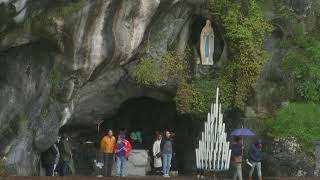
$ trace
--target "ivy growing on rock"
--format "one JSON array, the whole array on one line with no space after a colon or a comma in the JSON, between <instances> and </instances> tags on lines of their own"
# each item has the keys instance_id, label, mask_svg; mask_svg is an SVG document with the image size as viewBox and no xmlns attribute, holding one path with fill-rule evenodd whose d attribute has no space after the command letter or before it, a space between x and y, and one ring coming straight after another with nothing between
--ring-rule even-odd
<instances>
[{"instance_id":1,"label":"ivy growing on rock","mask_svg":"<svg viewBox=\"0 0 320 180\"><path fill-rule=\"evenodd\" d=\"M186 78L188 70L188 64L186 61L185 57L180 57L177 53L173 51L169 51L159 60L157 60L153 58L148 56L144 56L140 58L139 63L136 67L134 72L134 76L137 81L142 84L150 86L157 85L158 85L168 80L168 79L173 80L176 82L179 82Z\"/></svg>"},{"instance_id":2,"label":"ivy growing on rock","mask_svg":"<svg viewBox=\"0 0 320 180\"><path fill-rule=\"evenodd\" d=\"M288 50L288 52L285 57L283 64L283 68L290 78L295 79L295 86L296 90L298 96L304 97L304 100L318 103L320 102L320 40L320 36L316 34L310 34L308 35L304 35L296 36L290 40L292 46Z\"/></svg>"},{"instance_id":3,"label":"ivy growing on rock","mask_svg":"<svg viewBox=\"0 0 320 180\"><path fill-rule=\"evenodd\" d=\"M278 16L285 20L281 26L284 31L285 37L280 46L285 49L287 52L282 63L282 68L287 78L294 80L294 86L296 94L293 100L302 100L310 102L314 102L319 103L320 101L320 57L320 37L319 33L309 32L308 34L305 30L304 26L304 22L296 16L293 11L280 4L277 10Z\"/></svg>"},{"instance_id":4,"label":"ivy growing on rock","mask_svg":"<svg viewBox=\"0 0 320 180\"><path fill-rule=\"evenodd\" d=\"M246 7L242 7L240 1L226 0L222 0L216 1L210 0L209 3L210 10L213 16L220 20L224 30L224 35L227 41L229 53L228 56L228 61L219 78L220 83L226 97L224 97L227 102L231 106L243 110L250 90L257 80L266 61L267 57L266 51L264 50L263 45L265 37L271 30L271 26L265 19L262 11L258 4L258 0L250 0Z\"/></svg>"},{"instance_id":5,"label":"ivy growing on rock","mask_svg":"<svg viewBox=\"0 0 320 180\"><path fill-rule=\"evenodd\" d=\"M258 5L258 0L250 0L247 8L247 12L243 12L240 1L226 0L209 0L209 9L215 19L221 22L223 30L223 35L226 39L228 47L228 60L225 66L222 68L217 77L208 77L205 79L192 79L182 72L188 69L185 64L189 60L182 62L177 59L181 59L170 52L160 61L150 58L141 58L140 63L137 67L135 73L136 80L142 84L151 85L160 83L168 78L178 80L178 87L175 99L178 111L184 113L207 112L210 108L214 92L217 86L221 89L221 98L224 105L224 109L229 108L237 108L243 110L251 87L253 86L259 77L260 73L267 58L267 54L263 47L265 37L271 30L271 26L264 18L263 12Z\"/></svg>"}]
</instances>

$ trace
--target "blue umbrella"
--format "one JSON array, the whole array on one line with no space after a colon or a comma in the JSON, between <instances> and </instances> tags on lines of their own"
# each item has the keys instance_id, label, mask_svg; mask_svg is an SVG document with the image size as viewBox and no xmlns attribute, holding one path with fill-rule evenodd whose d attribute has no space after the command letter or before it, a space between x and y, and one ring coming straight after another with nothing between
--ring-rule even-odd
<instances>
[{"instance_id":1,"label":"blue umbrella","mask_svg":"<svg viewBox=\"0 0 320 180\"><path fill-rule=\"evenodd\" d=\"M254 134L250 129L244 128L238 128L240 129L236 129L231 132L231 135L234 136L241 136L242 138L242 144L244 144L243 141L243 136L255 136L255 132ZM243 147L242 149L242 155L243 153Z\"/></svg>"},{"instance_id":2,"label":"blue umbrella","mask_svg":"<svg viewBox=\"0 0 320 180\"><path fill-rule=\"evenodd\" d=\"M236 129L231 132L231 135L234 136L255 136L255 132L254 134L250 129L244 128L238 128L240 129Z\"/></svg>"}]
</instances>

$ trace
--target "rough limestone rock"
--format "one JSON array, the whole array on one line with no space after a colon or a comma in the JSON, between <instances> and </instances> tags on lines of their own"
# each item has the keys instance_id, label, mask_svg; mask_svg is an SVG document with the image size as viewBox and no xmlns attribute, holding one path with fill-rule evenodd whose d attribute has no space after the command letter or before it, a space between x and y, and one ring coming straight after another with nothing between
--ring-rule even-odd
<instances>
[{"instance_id":1,"label":"rough limestone rock","mask_svg":"<svg viewBox=\"0 0 320 180\"><path fill-rule=\"evenodd\" d=\"M274 140L272 144L267 144L266 150L264 163L269 165L265 169L265 173L272 173L278 176L292 176L299 177L314 176L314 170L315 163L314 165L315 160L311 157L302 151L301 147L295 138L280 138Z\"/></svg>"},{"instance_id":2,"label":"rough limestone rock","mask_svg":"<svg viewBox=\"0 0 320 180\"><path fill-rule=\"evenodd\" d=\"M168 50L168 46L175 47L174 42L179 42L179 48L182 53L187 43L187 29L194 9L206 2L202 0L193 1L141 0L136 1L122 0L84 0L66 1L6 0L0 0L0 70L0 129L1 155L10 172L17 175L39 175L39 157L41 153L55 142L60 128L65 125L72 126L92 126L102 119L113 116L123 102L130 98L144 96L161 99L170 99L173 95L156 89L138 85L129 73L133 71L135 56L139 53L145 53L143 45L148 44L153 50L149 53L160 57Z\"/></svg>"}]
</instances>

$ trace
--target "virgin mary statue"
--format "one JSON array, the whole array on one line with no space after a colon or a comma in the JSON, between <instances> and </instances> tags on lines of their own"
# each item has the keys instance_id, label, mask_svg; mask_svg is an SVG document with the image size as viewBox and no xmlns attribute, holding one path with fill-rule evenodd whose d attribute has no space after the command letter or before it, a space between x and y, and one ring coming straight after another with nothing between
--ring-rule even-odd
<instances>
[{"instance_id":1,"label":"virgin mary statue","mask_svg":"<svg viewBox=\"0 0 320 180\"><path fill-rule=\"evenodd\" d=\"M214 34L213 29L211 25L211 21L207 19L206 24L201 31L200 40L200 49L201 61L202 65L213 65L213 61L214 45Z\"/></svg>"}]
</instances>

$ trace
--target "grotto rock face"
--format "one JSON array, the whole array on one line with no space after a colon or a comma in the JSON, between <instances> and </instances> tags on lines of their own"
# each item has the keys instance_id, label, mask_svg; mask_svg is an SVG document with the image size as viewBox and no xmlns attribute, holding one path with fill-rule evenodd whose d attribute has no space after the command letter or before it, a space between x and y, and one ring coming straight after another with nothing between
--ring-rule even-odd
<instances>
[{"instance_id":1,"label":"grotto rock face","mask_svg":"<svg viewBox=\"0 0 320 180\"><path fill-rule=\"evenodd\" d=\"M191 27L199 11L206 11L205 6L206 0L75 0L71 1L61 0L0 0L0 149L0 153L8 170L13 174L22 175L39 175L39 155L55 142L60 128L65 125L72 126L93 126L104 118L109 118L116 114L121 104L130 98L146 96L163 101L171 100L175 92L176 84L169 79L153 88L142 86L137 84L132 73L139 62L137 56L147 54L160 62L164 54L173 49L182 55L187 45L192 31ZM276 33L266 41L268 51L272 53L272 57L267 64L262 76L254 90L253 97L248 106L250 118L254 118L259 112L270 113L269 103L274 104L266 94L270 94L275 100L278 85L283 83L279 66L284 52L275 45L280 39ZM293 6L295 12L305 18L306 29L315 28L312 22L316 21L314 4L315 0L286 1L288 6ZM268 17L272 19L274 14L271 10L267 8ZM287 99L282 97L280 102L274 102L279 104Z\"/></svg>"},{"instance_id":2,"label":"grotto rock face","mask_svg":"<svg viewBox=\"0 0 320 180\"><path fill-rule=\"evenodd\" d=\"M49 147L55 142L60 128L64 125L92 125L106 117L110 117L116 113L122 102L133 97L148 96L162 100L172 98L173 94L137 85L129 73L133 71L136 53L147 52L143 45L149 45L148 53L158 57L166 53L169 46L180 40L179 47L182 52L187 43L186 35L180 35L183 28L192 17L192 10L206 1L175 1L155 0L147 1L143 0L133 1L124 0L66 1L48 1L20 0L1 0L0 5L1 12L0 27L0 114L1 154L8 170L17 175L35 175L39 173L38 167L40 153Z\"/></svg>"},{"instance_id":3,"label":"grotto rock face","mask_svg":"<svg viewBox=\"0 0 320 180\"><path fill-rule=\"evenodd\" d=\"M275 113L277 109L286 104L295 94L294 84L293 80L285 76L285 74L282 69L282 62L287 50L279 45L284 39L284 37L292 36L294 27L293 22L286 22L281 19L275 9L279 8L277 3L269 1L266 1L264 8L266 18L275 23L276 25L272 33L265 41L265 47L269 54L269 59L266 63L262 71L259 79L254 86L252 94L248 101L245 113L244 124L252 129L260 135L269 133L269 129L264 126L267 117ZM265 162L269 166L264 170L268 173L277 176L296 176L300 177L305 176L313 176L315 171L315 158L310 153L306 154L301 148L298 142L293 138L275 139L268 137L265 143ZM303 25L303 31L306 33L317 30L316 28L319 22L319 2L312 0L283 0L283 6L289 9L300 20Z\"/></svg>"}]
</instances>

